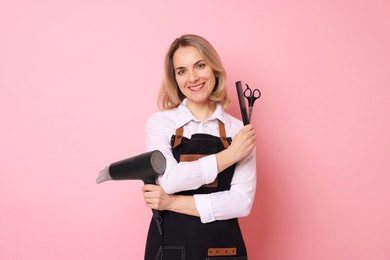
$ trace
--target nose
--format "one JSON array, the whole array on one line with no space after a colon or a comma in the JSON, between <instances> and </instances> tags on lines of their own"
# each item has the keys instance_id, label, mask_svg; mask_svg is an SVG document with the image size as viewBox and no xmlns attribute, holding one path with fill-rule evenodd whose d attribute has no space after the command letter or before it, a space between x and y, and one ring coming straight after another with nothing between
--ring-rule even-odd
<instances>
[{"instance_id":1,"label":"nose","mask_svg":"<svg viewBox=\"0 0 390 260\"><path fill-rule=\"evenodd\" d=\"M196 82L199 78L199 77L196 71L192 70L191 72L190 70L190 79L189 79L191 83L192 83Z\"/></svg>"}]
</instances>

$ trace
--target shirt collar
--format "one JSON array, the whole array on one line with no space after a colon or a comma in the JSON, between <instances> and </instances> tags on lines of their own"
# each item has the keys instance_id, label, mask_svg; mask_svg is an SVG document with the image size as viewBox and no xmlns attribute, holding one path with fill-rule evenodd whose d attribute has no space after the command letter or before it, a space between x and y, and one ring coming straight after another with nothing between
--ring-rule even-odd
<instances>
[{"instance_id":1,"label":"shirt collar","mask_svg":"<svg viewBox=\"0 0 390 260\"><path fill-rule=\"evenodd\" d=\"M187 99L186 97L178 107L177 110L178 117L176 121L176 128L178 128L186 124L191 121L200 122L200 120L195 117L188 108L187 105ZM219 103L216 103L216 108L214 112L210 118L205 121L211 121L217 119L221 121L226 125L227 121L227 117L225 112L222 107Z\"/></svg>"}]
</instances>

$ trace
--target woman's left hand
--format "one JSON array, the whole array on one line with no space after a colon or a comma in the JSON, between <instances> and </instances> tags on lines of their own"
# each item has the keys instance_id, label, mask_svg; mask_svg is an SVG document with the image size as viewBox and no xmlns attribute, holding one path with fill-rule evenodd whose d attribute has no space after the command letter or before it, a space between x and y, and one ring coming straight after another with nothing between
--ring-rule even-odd
<instances>
[{"instance_id":1,"label":"woman's left hand","mask_svg":"<svg viewBox=\"0 0 390 260\"><path fill-rule=\"evenodd\" d=\"M149 208L159 210L168 210L173 198L172 197L173 195L168 194L164 191L160 185L145 184L142 188L146 204Z\"/></svg>"}]
</instances>

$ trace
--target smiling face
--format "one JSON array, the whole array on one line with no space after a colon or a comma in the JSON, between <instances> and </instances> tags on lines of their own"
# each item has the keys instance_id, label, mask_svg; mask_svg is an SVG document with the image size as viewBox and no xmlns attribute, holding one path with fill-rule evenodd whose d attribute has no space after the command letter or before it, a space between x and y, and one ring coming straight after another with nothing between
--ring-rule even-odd
<instances>
[{"instance_id":1,"label":"smiling face","mask_svg":"<svg viewBox=\"0 0 390 260\"><path fill-rule=\"evenodd\" d=\"M190 107L209 105L209 97L215 87L216 81L214 73L211 67L207 63L200 53L198 49L192 46L188 46L177 49L173 56L173 62L175 73L175 78L180 90L187 99L187 106Z\"/></svg>"}]
</instances>

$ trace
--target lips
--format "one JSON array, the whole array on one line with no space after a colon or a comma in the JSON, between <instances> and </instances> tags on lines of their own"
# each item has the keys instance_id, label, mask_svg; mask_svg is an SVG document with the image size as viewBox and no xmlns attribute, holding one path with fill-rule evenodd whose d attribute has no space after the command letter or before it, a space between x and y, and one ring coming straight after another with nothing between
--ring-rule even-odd
<instances>
[{"instance_id":1,"label":"lips","mask_svg":"<svg viewBox=\"0 0 390 260\"><path fill-rule=\"evenodd\" d=\"M200 83L202 84L193 85L195 86L190 86L189 89L193 91L199 91L204 85L204 83Z\"/></svg>"}]
</instances>

